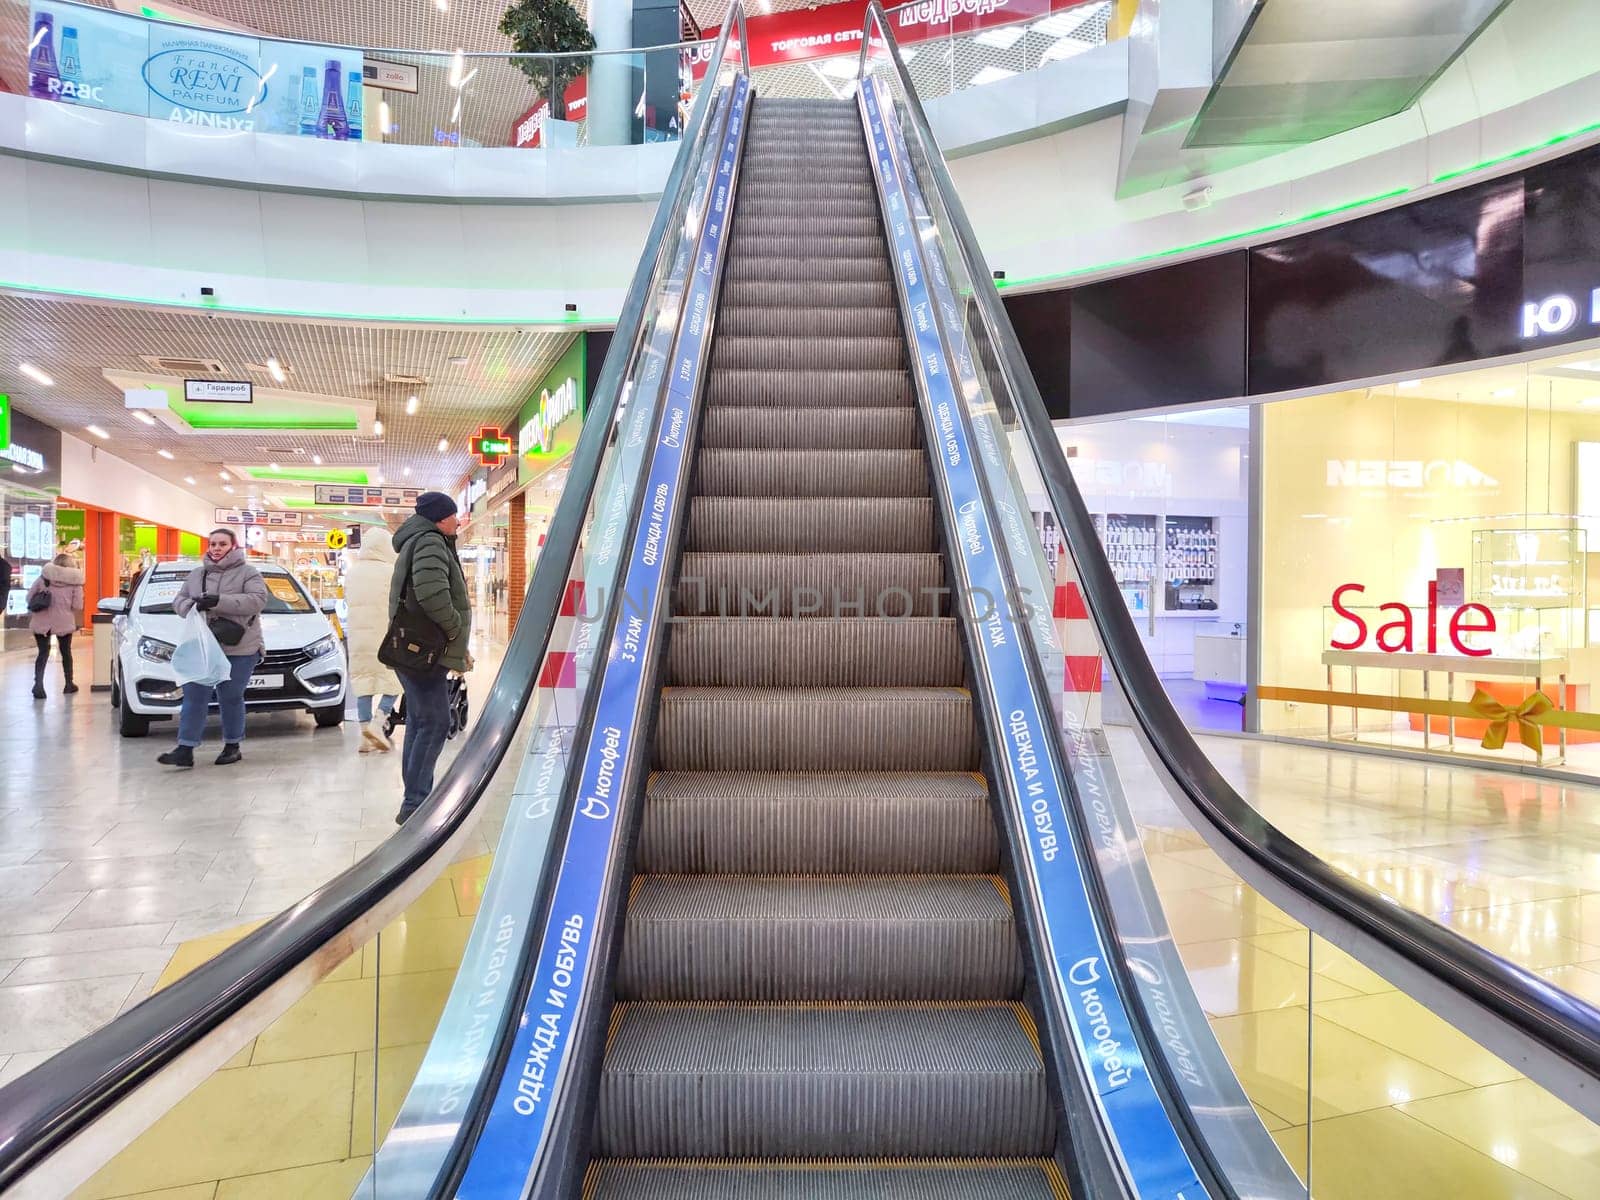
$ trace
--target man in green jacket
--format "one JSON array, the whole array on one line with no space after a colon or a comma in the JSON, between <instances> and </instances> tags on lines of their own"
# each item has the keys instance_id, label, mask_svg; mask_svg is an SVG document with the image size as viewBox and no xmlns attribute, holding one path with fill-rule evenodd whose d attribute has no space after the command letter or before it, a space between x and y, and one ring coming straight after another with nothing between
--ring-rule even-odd
<instances>
[{"instance_id":1,"label":"man in green jacket","mask_svg":"<svg viewBox=\"0 0 1600 1200\"><path fill-rule=\"evenodd\" d=\"M417 609L440 628L448 642L437 664L424 672L396 670L404 691L406 732L402 750L403 800L396 821L403 824L428 796L433 788L435 767L449 732L449 672L469 670L473 662L468 650L471 618L467 587L456 549L457 505L447 494L428 491L417 497L415 513L404 522L392 540L397 556L389 594L390 618L400 609L407 586Z\"/></svg>"}]
</instances>

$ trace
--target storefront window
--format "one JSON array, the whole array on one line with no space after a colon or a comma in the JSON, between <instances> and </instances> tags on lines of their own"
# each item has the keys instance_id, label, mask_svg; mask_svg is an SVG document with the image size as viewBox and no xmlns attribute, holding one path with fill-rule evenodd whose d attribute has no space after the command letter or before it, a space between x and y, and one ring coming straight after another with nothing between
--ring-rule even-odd
<instances>
[{"instance_id":1,"label":"storefront window","mask_svg":"<svg viewBox=\"0 0 1600 1200\"><path fill-rule=\"evenodd\" d=\"M1593 645L1600 619L1600 361L1569 357L1275 403L1260 409L1263 426L1260 727L1265 732L1486 757L1505 763L1559 765L1600 773L1600 718L1596 718L1600 664ZM1566 712L1541 718L1545 707Z\"/></svg>"}]
</instances>

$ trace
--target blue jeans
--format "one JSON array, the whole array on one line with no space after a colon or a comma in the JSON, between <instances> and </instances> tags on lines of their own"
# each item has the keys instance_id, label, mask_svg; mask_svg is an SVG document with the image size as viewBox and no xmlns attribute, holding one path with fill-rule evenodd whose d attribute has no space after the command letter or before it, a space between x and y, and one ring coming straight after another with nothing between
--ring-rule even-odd
<instances>
[{"instance_id":1,"label":"blue jeans","mask_svg":"<svg viewBox=\"0 0 1600 1200\"><path fill-rule=\"evenodd\" d=\"M423 673L397 671L404 691L406 732L402 749L403 811L409 812L421 805L433 789L435 766L446 742L449 726L448 670L439 668Z\"/></svg>"},{"instance_id":2,"label":"blue jeans","mask_svg":"<svg viewBox=\"0 0 1600 1200\"><path fill-rule=\"evenodd\" d=\"M371 722L373 718L373 694L356 696L358 716L359 721L364 724ZM378 710L386 715L392 712L396 697L389 694L383 694L378 701Z\"/></svg>"},{"instance_id":3,"label":"blue jeans","mask_svg":"<svg viewBox=\"0 0 1600 1200\"><path fill-rule=\"evenodd\" d=\"M211 698L214 690L219 705L224 743L241 743L245 729L245 690L261 655L254 653L229 657L231 672L230 679L214 687L198 684L183 684L183 695L179 721L178 744L194 748L201 746Z\"/></svg>"}]
</instances>

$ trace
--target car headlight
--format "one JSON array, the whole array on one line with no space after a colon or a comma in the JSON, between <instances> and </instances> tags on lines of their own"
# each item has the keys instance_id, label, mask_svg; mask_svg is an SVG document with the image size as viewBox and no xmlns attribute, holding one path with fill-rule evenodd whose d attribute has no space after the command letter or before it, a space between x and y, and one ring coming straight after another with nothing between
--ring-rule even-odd
<instances>
[{"instance_id":1,"label":"car headlight","mask_svg":"<svg viewBox=\"0 0 1600 1200\"><path fill-rule=\"evenodd\" d=\"M158 663L170 663L175 648L173 644L152 637L144 636L139 639L137 646L139 656L147 661Z\"/></svg>"},{"instance_id":2,"label":"car headlight","mask_svg":"<svg viewBox=\"0 0 1600 1200\"><path fill-rule=\"evenodd\" d=\"M337 644L333 636L326 636L312 643L306 648L308 653L313 659L334 653L337 648Z\"/></svg>"}]
</instances>

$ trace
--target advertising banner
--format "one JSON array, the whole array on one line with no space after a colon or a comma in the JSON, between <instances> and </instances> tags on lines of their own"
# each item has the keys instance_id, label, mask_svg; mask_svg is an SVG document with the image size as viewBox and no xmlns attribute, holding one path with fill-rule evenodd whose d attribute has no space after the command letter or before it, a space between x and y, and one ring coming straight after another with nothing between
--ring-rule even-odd
<instances>
[{"instance_id":1,"label":"advertising banner","mask_svg":"<svg viewBox=\"0 0 1600 1200\"><path fill-rule=\"evenodd\" d=\"M576 443L585 406L586 354L585 338L580 335L550 369L519 412L516 429L516 452L519 460L526 461L534 474L544 469L549 461L569 452Z\"/></svg>"},{"instance_id":2,"label":"advertising banner","mask_svg":"<svg viewBox=\"0 0 1600 1200\"><path fill-rule=\"evenodd\" d=\"M269 132L341 140L361 138L364 57L356 50L262 40L226 32L149 22L119 13L35 0L30 10L29 93L34 98L142 115L161 120L248 132Z\"/></svg>"},{"instance_id":3,"label":"advertising banner","mask_svg":"<svg viewBox=\"0 0 1600 1200\"><path fill-rule=\"evenodd\" d=\"M540 148L551 144L544 126L550 115L548 100L537 95L533 104L513 121L509 145L518 148ZM563 93L567 123L583 120L587 111L587 76L581 76L566 87Z\"/></svg>"}]
</instances>

